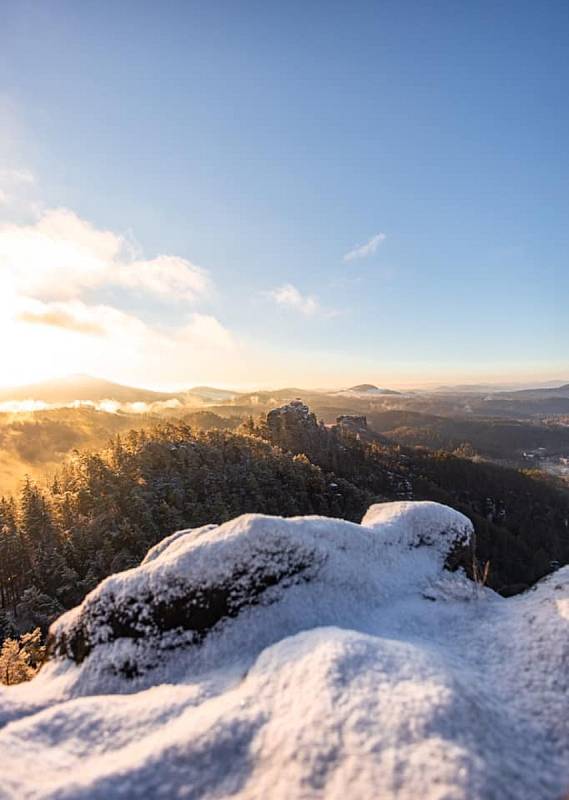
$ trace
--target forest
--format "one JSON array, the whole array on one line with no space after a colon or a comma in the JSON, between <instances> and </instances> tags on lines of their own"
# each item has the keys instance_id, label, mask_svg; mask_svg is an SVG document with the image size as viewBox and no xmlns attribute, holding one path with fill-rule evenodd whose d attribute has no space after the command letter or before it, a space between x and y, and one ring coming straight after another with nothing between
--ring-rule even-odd
<instances>
[{"instance_id":1,"label":"forest","mask_svg":"<svg viewBox=\"0 0 569 800\"><path fill-rule=\"evenodd\" d=\"M18 494L0 499L0 637L9 640L39 628L44 635L52 618L75 605L107 575L136 565L153 544L175 530L224 521L243 513L254 512L287 516L317 514L359 521L370 503L396 499L431 499L454 507L470 516L476 528L476 563L485 567L489 586L507 595L521 591L558 566L569 562L569 495L564 487L538 473L518 471L454 456L446 452L407 448L373 436L368 441L341 425L324 426L302 403L293 403L255 419L251 416L237 431L217 430L201 431L181 421L116 435L105 449L74 453L45 487L27 478Z\"/></svg>"}]
</instances>

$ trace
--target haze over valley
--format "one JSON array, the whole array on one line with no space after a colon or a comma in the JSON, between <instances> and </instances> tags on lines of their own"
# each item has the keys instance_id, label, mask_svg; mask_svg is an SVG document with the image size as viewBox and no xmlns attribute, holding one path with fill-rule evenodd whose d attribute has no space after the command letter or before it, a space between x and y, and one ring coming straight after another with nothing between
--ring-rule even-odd
<instances>
[{"instance_id":1,"label":"haze over valley","mask_svg":"<svg viewBox=\"0 0 569 800\"><path fill-rule=\"evenodd\" d=\"M212 387L192 387L180 392L159 392L127 386L87 376L68 377L0 391L0 492L10 492L18 489L26 475L46 481L74 450L102 448L115 435L133 428L149 427L165 420L182 420L198 430L215 429L234 430L251 416L256 417L294 399L302 399L325 424L333 424L340 415L365 415L370 429L395 443L450 452L466 458L487 460L513 467L544 470L565 478L569 455L569 384L552 387L509 391L472 388L400 391L368 384L328 391L307 390L297 387L245 393Z\"/></svg>"}]
</instances>

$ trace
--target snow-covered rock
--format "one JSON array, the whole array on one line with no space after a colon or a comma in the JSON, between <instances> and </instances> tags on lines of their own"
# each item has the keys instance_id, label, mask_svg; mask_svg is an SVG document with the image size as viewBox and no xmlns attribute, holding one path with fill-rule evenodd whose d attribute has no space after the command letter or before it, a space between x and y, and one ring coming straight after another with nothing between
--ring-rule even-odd
<instances>
[{"instance_id":1,"label":"snow-covered rock","mask_svg":"<svg viewBox=\"0 0 569 800\"><path fill-rule=\"evenodd\" d=\"M51 629L51 659L31 683L0 691L0 765L4 767L0 797L13 798L351 798L559 800L569 788L569 567L559 571L524 595L506 600L470 582L461 569L449 571L468 550L473 528L464 515L434 503L388 503L370 507L361 525L318 517L284 519L249 514L225 524L175 534L152 549L140 567L108 578L76 609L62 616Z\"/></svg>"}]
</instances>

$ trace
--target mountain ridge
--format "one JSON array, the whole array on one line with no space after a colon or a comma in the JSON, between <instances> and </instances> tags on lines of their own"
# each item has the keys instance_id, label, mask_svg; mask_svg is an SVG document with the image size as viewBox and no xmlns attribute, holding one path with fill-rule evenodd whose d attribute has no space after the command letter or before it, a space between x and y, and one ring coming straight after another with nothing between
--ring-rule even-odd
<instances>
[{"instance_id":1,"label":"mountain ridge","mask_svg":"<svg viewBox=\"0 0 569 800\"><path fill-rule=\"evenodd\" d=\"M55 404L87 401L98 402L105 400L115 400L121 402L153 402L170 399L178 393L166 393L117 383L104 379L88 375L75 374L68 376L0 390L0 402L13 402L35 401Z\"/></svg>"}]
</instances>

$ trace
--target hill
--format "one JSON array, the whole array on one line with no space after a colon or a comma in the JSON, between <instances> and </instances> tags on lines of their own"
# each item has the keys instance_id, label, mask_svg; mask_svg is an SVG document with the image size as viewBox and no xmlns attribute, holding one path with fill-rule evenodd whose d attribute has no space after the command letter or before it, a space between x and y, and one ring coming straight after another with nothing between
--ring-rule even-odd
<instances>
[{"instance_id":1,"label":"hill","mask_svg":"<svg viewBox=\"0 0 569 800\"><path fill-rule=\"evenodd\" d=\"M374 429L390 439L405 445L426 447L433 450L442 450L474 456L478 455L488 459L526 467L530 461L523 455L543 448L549 456L569 456L569 427L528 420L511 420L500 418L477 418L443 417L411 411L392 410L367 413L369 422Z\"/></svg>"},{"instance_id":2,"label":"hill","mask_svg":"<svg viewBox=\"0 0 569 800\"><path fill-rule=\"evenodd\" d=\"M112 400L123 403L129 403L140 402L149 403L171 399L173 394L159 392L117 384L106 380L85 375L72 375L65 377L28 385L0 390L0 402L20 402L30 400L51 404L66 404L78 401L89 401L96 403L106 400Z\"/></svg>"},{"instance_id":3,"label":"hill","mask_svg":"<svg viewBox=\"0 0 569 800\"><path fill-rule=\"evenodd\" d=\"M381 396L398 395L401 393L390 389L378 387L372 384L360 384L331 394L349 397L359 397L363 399L368 398L372 398L376 396Z\"/></svg>"},{"instance_id":4,"label":"hill","mask_svg":"<svg viewBox=\"0 0 569 800\"><path fill-rule=\"evenodd\" d=\"M213 403L228 401L233 399L238 396L238 392L211 387L203 386L196 387L193 387L179 395L184 398L188 396L192 398L198 398L206 402Z\"/></svg>"},{"instance_id":5,"label":"hill","mask_svg":"<svg viewBox=\"0 0 569 800\"><path fill-rule=\"evenodd\" d=\"M268 413L274 408L300 397L329 425L342 415L366 416L370 433L374 431L403 445L418 446L492 460L504 464L563 470L556 462L569 456L568 438L569 399L559 398L540 400L491 400L498 395L374 394L344 394L306 391L293 387L269 392L237 393L212 387L195 387L176 396L118 385L89 378L78 382L74 379L21 390L9 396L24 397L42 397L46 408L30 412L25 401L9 401L7 406L0 405L0 495L17 490L26 474L40 480L48 476L76 449L101 447L117 432L154 424L165 419L179 418L200 429L234 429L245 419ZM544 450L545 455L530 461L524 455L525 451ZM564 406L568 409L568 415L554 413ZM100 397L121 398L105 403ZM544 457L554 460L545 463Z\"/></svg>"},{"instance_id":6,"label":"hill","mask_svg":"<svg viewBox=\"0 0 569 800\"><path fill-rule=\"evenodd\" d=\"M549 387L533 389L523 389L508 393L498 393L501 395L512 396L515 398L525 398L538 399L557 398L561 397L565 398L569 398L569 383L555 387Z\"/></svg>"}]
</instances>

